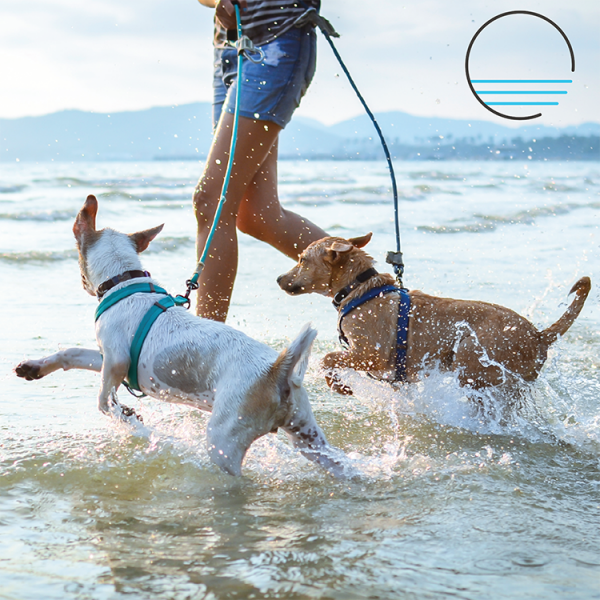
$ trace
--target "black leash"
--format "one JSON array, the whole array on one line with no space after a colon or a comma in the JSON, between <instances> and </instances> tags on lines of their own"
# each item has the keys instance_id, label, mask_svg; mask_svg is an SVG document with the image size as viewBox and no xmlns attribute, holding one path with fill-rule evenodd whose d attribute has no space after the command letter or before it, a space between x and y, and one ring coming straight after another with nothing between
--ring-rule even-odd
<instances>
[{"instance_id":1,"label":"black leash","mask_svg":"<svg viewBox=\"0 0 600 600\"><path fill-rule=\"evenodd\" d=\"M360 92L335 46L331 37L340 37L329 21L320 16L314 7L310 7L302 0L298 0L299 4L303 6L307 11L303 16L305 22L309 22L318 27L325 37L348 80L371 120L376 130L382 145L386 158L390 174L392 184L395 218L396 252L388 251L386 258L386 262L392 265L396 274L396 277L401 287L403 287L402 279L404 272L404 266L401 248L399 217L398 194L396 180L391 156L386 142L381 129L375 117Z\"/></svg>"}]
</instances>

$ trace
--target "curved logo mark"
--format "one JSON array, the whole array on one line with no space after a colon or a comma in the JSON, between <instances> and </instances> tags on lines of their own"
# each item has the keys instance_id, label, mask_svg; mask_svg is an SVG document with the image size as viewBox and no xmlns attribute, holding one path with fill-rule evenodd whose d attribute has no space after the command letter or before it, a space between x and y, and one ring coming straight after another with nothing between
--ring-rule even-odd
<instances>
[{"instance_id":1,"label":"curved logo mark","mask_svg":"<svg viewBox=\"0 0 600 600\"><path fill-rule=\"evenodd\" d=\"M484 29L495 21L504 17L517 14L529 15L542 19L552 25L563 37L568 47L571 60L571 71L575 72L575 59L573 50L570 42L566 35L558 25L548 18L536 12L517 10L500 14L487 21L475 34L471 40L468 47L465 60L465 69L467 82L471 91L480 104L489 111L500 117L515 120L527 120L540 117L542 113L533 114L528 116L513 116L502 113L490 106L525 106L558 105L558 101L545 101L525 102L516 100L512 101L483 101L480 95L517 95L527 94L543 95L568 94L566 90L529 90L521 88L522 84L552 84L556 87L562 84L571 84L572 80L523 79L489 80L472 80L469 71L469 59L474 42ZM517 89L505 90L476 90L473 84L501 84L508 84Z\"/></svg>"}]
</instances>

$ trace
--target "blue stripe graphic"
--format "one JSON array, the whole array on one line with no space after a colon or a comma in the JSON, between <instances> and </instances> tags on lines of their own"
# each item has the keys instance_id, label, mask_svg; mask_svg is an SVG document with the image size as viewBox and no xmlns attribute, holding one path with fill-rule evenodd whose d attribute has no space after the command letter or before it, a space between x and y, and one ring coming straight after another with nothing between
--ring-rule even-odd
<instances>
[{"instance_id":1,"label":"blue stripe graphic","mask_svg":"<svg viewBox=\"0 0 600 600\"><path fill-rule=\"evenodd\" d=\"M530 106L551 105L558 105L558 102L489 102L485 103L489 106L496 105L507 105L522 106L526 105Z\"/></svg>"},{"instance_id":2,"label":"blue stripe graphic","mask_svg":"<svg viewBox=\"0 0 600 600\"><path fill-rule=\"evenodd\" d=\"M567 91L476 91L477 94L567 94Z\"/></svg>"},{"instance_id":3,"label":"blue stripe graphic","mask_svg":"<svg viewBox=\"0 0 600 600\"><path fill-rule=\"evenodd\" d=\"M469 80L473 83L572 83L572 80Z\"/></svg>"}]
</instances>

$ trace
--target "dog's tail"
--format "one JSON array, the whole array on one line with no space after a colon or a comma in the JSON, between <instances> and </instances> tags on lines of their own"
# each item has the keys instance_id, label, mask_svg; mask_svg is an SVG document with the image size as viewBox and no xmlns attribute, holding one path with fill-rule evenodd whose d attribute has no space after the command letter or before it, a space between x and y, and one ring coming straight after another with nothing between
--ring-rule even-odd
<instances>
[{"instance_id":1,"label":"dog's tail","mask_svg":"<svg viewBox=\"0 0 600 600\"><path fill-rule=\"evenodd\" d=\"M591 282L590 278L586 276L578 280L571 289L569 294L576 292L576 297L563 315L551 326L540 332L541 342L548 346L555 342L559 335L562 336L571 326L580 313L591 289Z\"/></svg>"}]
</instances>

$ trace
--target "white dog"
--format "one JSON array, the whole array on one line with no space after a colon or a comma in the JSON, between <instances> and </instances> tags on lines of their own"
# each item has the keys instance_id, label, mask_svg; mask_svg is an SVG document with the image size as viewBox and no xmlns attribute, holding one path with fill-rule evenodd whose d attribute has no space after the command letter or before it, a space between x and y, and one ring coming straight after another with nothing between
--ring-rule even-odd
<instances>
[{"instance_id":1,"label":"white dog","mask_svg":"<svg viewBox=\"0 0 600 600\"><path fill-rule=\"evenodd\" d=\"M180 305L159 311L160 315L151 326L139 353L137 376L139 389L148 396L212 412L207 431L208 452L212 461L229 474L240 475L242 461L250 445L259 437L282 428L305 457L318 463L336 476L345 476L341 451L330 446L314 418L303 381L316 330L307 325L293 343L278 355L276 351L223 324L193 316ZM25 361L16 368L17 375L28 380L39 379L58 369L86 369L102 373L98 400L99 409L105 413L116 411L121 418L136 415L134 411L118 404L116 391L130 373L132 340L146 312L158 302L170 298L142 268L137 254L145 250L163 226L128 235L107 228L97 231L95 226L98 203L94 196L89 196L76 219L73 229L77 242L84 289L93 295L102 295L104 304L111 305L96 318L96 336L100 351L72 348L42 359ZM141 287L149 289L128 296L127 292ZM119 295L126 296L115 304L110 303Z\"/></svg>"}]
</instances>

